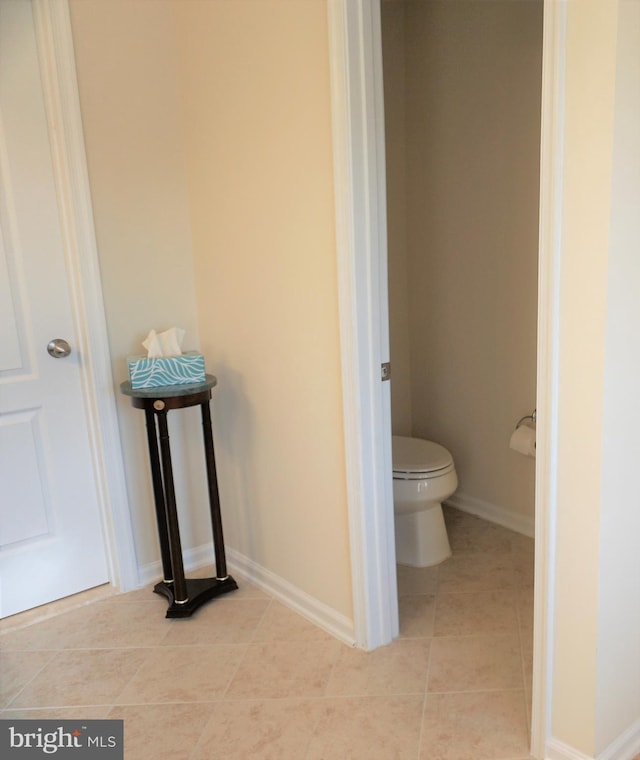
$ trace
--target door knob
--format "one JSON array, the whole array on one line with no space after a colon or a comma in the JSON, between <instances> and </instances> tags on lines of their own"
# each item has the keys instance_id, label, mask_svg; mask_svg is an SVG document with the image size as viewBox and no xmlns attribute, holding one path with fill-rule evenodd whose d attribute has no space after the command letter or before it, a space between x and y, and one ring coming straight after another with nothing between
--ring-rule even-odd
<instances>
[{"instance_id":1,"label":"door knob","mask_svg":"<svg viewBox=\"0 0 640 760\"><path fill-rule=\"evenodd\" d=\"M71 352L71 348L69 344L65 339L57 338L50 341L47 345L47 353L54 358L66 358Z\"/></svg>"}]
</instances>

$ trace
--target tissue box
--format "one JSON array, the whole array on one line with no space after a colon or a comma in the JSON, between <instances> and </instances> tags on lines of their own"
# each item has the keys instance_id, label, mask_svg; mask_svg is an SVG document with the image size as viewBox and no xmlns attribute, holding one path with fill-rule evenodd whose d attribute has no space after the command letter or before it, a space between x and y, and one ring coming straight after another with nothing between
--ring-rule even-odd
<instances>
[{"instance_id":1,"label":"tissue box","mask_svg":"<svg viewBox=\"0 0 640 760\"><path fill-rule=\"evenodd\" d=\"M149 358L145 355L128 357L127 360L131 385L133 389L169 386L183 384L194 384L205 381L204 356L196 351L188 351L179 356L155 358Z\"/></svg>"}]
</instances>

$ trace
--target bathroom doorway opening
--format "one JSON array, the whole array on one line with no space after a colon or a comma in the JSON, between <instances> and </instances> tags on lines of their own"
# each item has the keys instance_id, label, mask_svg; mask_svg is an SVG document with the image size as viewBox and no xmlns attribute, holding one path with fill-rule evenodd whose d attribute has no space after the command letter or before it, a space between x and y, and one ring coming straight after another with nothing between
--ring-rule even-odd
<instances>
[{"instance_id":1,"label":"bathroom doorway opening","mask_svg":"<svg viewBox=\"0 0 640 760\"><path fill-rule=\"evenodd\" d=\"M509 450L510 437L519 421L536 408L536 371L540 124L543 2L513 3L508 0L407 2L382 0L381 17L386 163L386 194L390 345L392 367L391 404L393 434L437 441L452 453L460 484L450 504L533 538L534 531L535 459Z\"/></svg>"},{"instance_id":2,"label":"bathroom doorway opening","mask_svg":"<svg viewBox=\"0 0 640 760\"><path fill-rule=\"evenodd\" d=\"M390 642L397 632L395 552L390 543L392 508L391 451L385 433L390 430L390 398L375 371L379 361L388 361L386 302L386 199L383 126L381 0L329 0L329 15L334 141L338 263L341 288L341 330L343 345L346 443L353 572L355 636L357 645L370 649ZM555 287L558 212L560 193L556 169L561 158L563 33L564 11L559 5L544 2L542 94L543 108L540 172L540 236L537 386L536 572L532 722L532 751L535 756L542 754L548 730L547 706L550 692L550 604L553 593L553 571L548 554L552 535L554 418L554 342L558 320Z\"/></svg>"},{"instance_id":3,"label":"bathroom doorway opening","mask_svg":"<svg viewBox=\"0 0 640 760\"><path fill-rule=\"evenodd\" d=\"M510 449L512 431L536 408L540 165L543 27L543 0L519 4L504 0L382 1L380 5L384 112L390 356L392 365L391 406L392 434L438 442L451 452L460 483L444 511L453 556L437 566L420 569L398 565L399 625L401 636L472 636L479 667L486 657L481 647L493 636L506 652L500 667L512 664L511 683L519 685L521 703L530 704L535 522L535 458ZM500 687L500 679L481 681L470 676L441 686L446 691ZM415 554L401 531L398 556Z\"/></svg>"}]
</instances>

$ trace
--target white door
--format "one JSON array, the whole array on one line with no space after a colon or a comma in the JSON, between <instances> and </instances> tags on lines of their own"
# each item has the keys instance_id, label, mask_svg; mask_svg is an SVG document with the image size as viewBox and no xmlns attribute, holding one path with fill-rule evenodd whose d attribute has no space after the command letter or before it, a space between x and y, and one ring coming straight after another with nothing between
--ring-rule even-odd
<instances>
[{"instance_id":1,"label":"white door","mask_svg":"<svg viewBox=\"0 0 640 760\"><path fill-rule=\"evenodd\" d=\"M24 0L0 0L0 618L108 582L108 568L81 381L83 357L76 348L74 310L68 284L64 236L59 215L31 3ZM53 359L46 346L54 338L64 338L71 346L70 356Z\"/></svg>"}]
</instances>

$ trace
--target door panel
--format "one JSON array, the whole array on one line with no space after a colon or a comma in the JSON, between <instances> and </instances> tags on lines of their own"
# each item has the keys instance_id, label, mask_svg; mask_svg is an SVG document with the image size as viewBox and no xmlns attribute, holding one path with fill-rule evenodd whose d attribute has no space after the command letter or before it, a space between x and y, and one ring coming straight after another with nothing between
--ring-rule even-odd
<instances>
[{"instance_id":1,"label":"door panel","mask_svg":"<svg viewBox=\"0 0 640 760\"><path fill-rule=\"evenodd\" d=\"M39 410L30 410L13 414L4 414L0 420L0 480L9 491L19 492L19 510L3 509L0 527L0 546L6 547L19 542L43 536L49 533L48 502L43 493L43 483L40 475L43 456L42 437L39 422Z\"/></svg>"},{"instance_id":2,"label":"door panel","mask_svg":"<svg viewBox=\"0 0 640 760\"><path fill-rule=\"evenodd\" d=\"M82 383L83 358L76 347L74 306L71 298L65 256L65 233L59 210L31 4L22 0L0 0L0 320L0 616L6 616L106 582L108 572ZM53 359L45 348L52 338L64 338L73 346L70 357Z\"/></svg>"}]
</instances>

